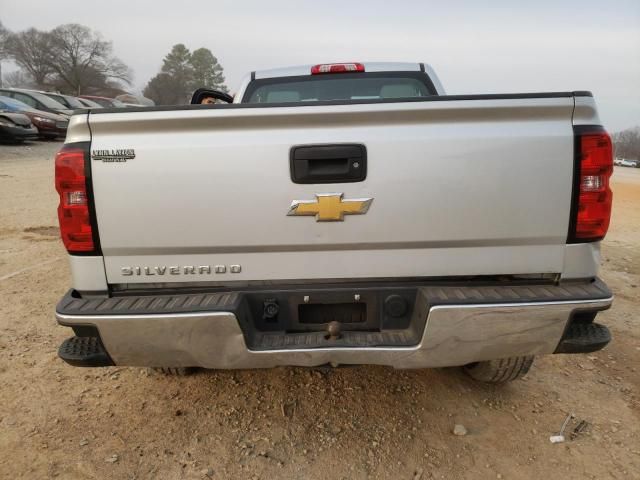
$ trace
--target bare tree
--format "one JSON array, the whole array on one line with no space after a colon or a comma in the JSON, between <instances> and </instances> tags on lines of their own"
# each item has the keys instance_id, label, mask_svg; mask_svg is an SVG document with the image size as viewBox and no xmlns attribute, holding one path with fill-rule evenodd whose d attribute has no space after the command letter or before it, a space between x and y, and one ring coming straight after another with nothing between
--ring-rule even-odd
<instances>
[{"instance_id":1,"label":"bare tree","mask_svg":"<svg viewBox=\"0 0 640 480\"><path fill-rule=\"evenodd\" d=\"M0 22L0 41L4 40L6 35L7 35L8 31L2 22L1 20ZM1 45L2 45L0 42L0 51L2 50Z\"/></svg>"},{"instance_id":2,"label":"bare tree","mask_svg":"<svg viewBox=\"0 0 640 480\"><path fill-rule=\"evenodd\" d=\"M0 20L0 60L4 58L8 53L6 47L6 42L10 34L10 33L4 26Z\"/></svg>"},{"instance_id":3,"label":"bare tree","mask_svg":"<svg viewBox=\"0 0 640 480\"><path fill-rule=\"evenodd\" d=\"M50 34L33 28L25 31L8 35L5 44L5 49L9 57L13 59L15 63L27 72L35 84L39 88L44 88L54 72L54 71L48 60L49 56Z\"/></svg>"},{"instance_id":4,"label":"bare tree","mask_svg":"<svg viewBox=\"0 0 640 480\"><path fill-rule=\"evenodd\" d=\"M640 127L633 128L630 128L613 134L612 137L615 147L615 153L616 157L623 159L640 160Z\"/></svg>"},{"instance_id":5,"label":"bare tree","mask_svg":"<svg viewBox=\"0 0 640 480\"><path fill-rule=\"evenodd\" d=\"M38 88L33 79L25 70L16 70L3 75L3 85L7 87L24 88Z\"/></svg>"},{"instance_id":6,"label":"bare tree","mask_svg":"<svg viewBox=\"0 0 640 480\"><path fill-rule=\"evenodd\" d=\"M0 20L0 87L4 86L3 85L2 62L8 55L6 47L6 42L9 36L9 32L4 26Z\"/></svg>"},{"instance_id":7,"label":"bare tree","mask_svg":"<svg viewBox=\"0 0 640 480\"><path fill-rule=\"evenodd\" d=\"M112 43L102 39L101 35L82 25L76 24L67 24L55 28L50 34L50 45L47 50L48 58L47 63L54 71L65 86L67 90L79 96L86 88L95 86L96 82L105 83L110 80L116 80L130 83L131 73L128 67L112 54Z\"/></svg>"}]
</instances>

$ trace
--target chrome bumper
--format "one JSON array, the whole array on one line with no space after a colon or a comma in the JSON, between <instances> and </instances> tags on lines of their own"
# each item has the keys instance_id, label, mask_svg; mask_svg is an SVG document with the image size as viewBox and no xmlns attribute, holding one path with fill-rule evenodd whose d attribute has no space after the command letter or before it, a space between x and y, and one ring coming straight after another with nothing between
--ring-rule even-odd
<instances>
[{"instance_id":1,"label":"chrome bumper","mask_svg":"<svg viewBox=\"0 0 640 480\"><path fill-rule=\"evenodd\" d=\"M407 347L375 347L291 349L281 350L252 350L248 348L235 314L228 312L205 312L191 313L123 315L72 315L56 312L58 323L67 326L96 326L106 349L116 365L161 367L196 366L215 369L269 368L279 366L316 366L326 364L369 364L386 365L398 368L416 368L458 366L473 362L513 356L550 354L554 352L573 313L579 310L600 310L608 308L612 302L612 297L604 299L544 302L449 305L436 305L429 308L422 337L418 345Z\"/></svg>"}]
</instances>

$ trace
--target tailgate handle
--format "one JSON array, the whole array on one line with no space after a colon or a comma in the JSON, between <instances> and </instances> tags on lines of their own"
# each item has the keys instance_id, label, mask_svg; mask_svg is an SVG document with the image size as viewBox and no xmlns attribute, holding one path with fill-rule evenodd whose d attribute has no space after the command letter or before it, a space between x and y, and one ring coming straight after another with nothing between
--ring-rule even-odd
<instances>
[{"instance_id":1,"label":"tailgate handle","mask_svg":"<svg viewBox=\"0 0 640 480\"><path fill-rule=\"evenodd\" d=\"M305 145L292 147L290 153L290 167L291 177L294 183L303 184L342 183L360 182L366 178L367 164L366 147L361 144L339 144L335 145Z\"/></svg>"}]
</instances>

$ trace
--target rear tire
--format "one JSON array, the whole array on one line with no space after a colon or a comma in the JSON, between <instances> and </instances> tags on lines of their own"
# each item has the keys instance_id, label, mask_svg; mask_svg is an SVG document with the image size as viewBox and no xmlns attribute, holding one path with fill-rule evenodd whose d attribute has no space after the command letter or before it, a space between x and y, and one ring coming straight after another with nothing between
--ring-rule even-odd
<instances>
[{"instance_id":1,"label":"rear tire","mask_svg":"<svg viewBox=\"0 0 640 480\"><path fill-rule=\"evenodd\" d=\"M484 382L497 384L509 382L520 378L527 374L533 364L534 356L524 356L520 357L514 357L478 362L466 365L463 368L466 373L475 380Z\"/></svg>"},{"instance_id":2,"label":"rear tire","mask_svg":"<svg viewBox=\"0 0 640 480\"><path fill-rule=\"evenodd\" d=\"M190 367L157 367L152 369L153 371L168 376L187 376L193 373L195 369Z\"/></svg>"}]
</instances>

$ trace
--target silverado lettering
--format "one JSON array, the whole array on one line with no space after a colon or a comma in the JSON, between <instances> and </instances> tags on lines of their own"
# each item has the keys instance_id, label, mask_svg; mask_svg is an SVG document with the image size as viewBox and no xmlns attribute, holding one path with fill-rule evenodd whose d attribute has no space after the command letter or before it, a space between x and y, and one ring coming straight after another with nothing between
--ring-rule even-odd
<instances>
[{"instance_id":1,"label":"silverado lettering","mask_svg":"<svg viewBox=\"0 0 640 480\"><path fill-rule=\"evenodd\" d=\"M228 269L226 265L214 265L213 267L210 265L166 266L162 266L131 266L121 267L121 273L123 276L144 275L164 275L167 273L171 275L194 274L226 273L227 269L231 273L241 273L241 265L230 265Z\"/></svg>"}]
</instances>

